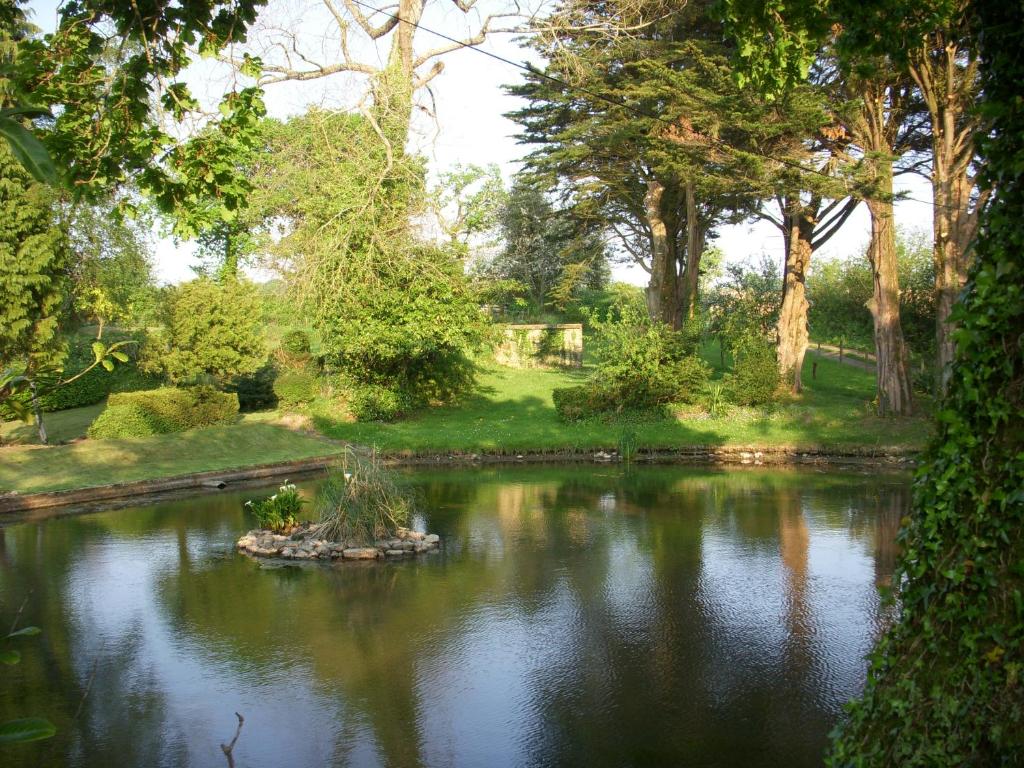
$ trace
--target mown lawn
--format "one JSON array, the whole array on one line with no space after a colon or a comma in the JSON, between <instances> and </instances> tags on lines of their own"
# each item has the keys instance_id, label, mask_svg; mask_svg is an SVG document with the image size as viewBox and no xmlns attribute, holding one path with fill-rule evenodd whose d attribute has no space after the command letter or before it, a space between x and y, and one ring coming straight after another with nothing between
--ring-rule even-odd
<instances>
[{"instance_id":1,"label":"mown lawn","mask_svg":"<svg viewBox=\"0 0 1024 768\"><path fill-rule=\"evenodd\" d=\"M693 446L762 446L804 448L920 448L931 429L928 418L880 419L873 415L874 373L809 354L805 369L805 393L799 398L764 409L738 409L715 419L694 409L666 419L619 417L566 425L558 420L551 398L552 389L583 382L590 371L513 370L493 366L482 373L477 390L455 406L429 409L391 424L349 422L327 402L313 405L312 422L322 435L292 430L276 423L279 413L246 414L238 423L183 433L125 440L82 441L46 448L27 445L0 447L0 490L35 492L173 476L201 471L242 467L329 454L339 450L339 440L376 447L385 454L400 456L417 454L554 452L616 448L625 434L631 434L640 449L669 449ZM54 442L81 437L101 405L46 415L46 423ZM1 431L5 442L34 440L34 429L20 424L4 424ZM812 363L818 361L816 378L812 378ZM717 352L707 357L716 363Z\"/></svg>"},{"instance_id":2,"label":"mown lawn","mask_svg":"<svg viewBox=\"0 0 1024 768\"><path fill-rule=\"evenodd\" d=\"M0 491L16 490L22 494L176 476L202 471L221 470L327 455L340 450L340 445L320 436L303 433L257 419L245 418L234 424L153 437L112 440L85 440L66 445L48 447L14 446L0 448Z\"/></svg>"}]
</instances>

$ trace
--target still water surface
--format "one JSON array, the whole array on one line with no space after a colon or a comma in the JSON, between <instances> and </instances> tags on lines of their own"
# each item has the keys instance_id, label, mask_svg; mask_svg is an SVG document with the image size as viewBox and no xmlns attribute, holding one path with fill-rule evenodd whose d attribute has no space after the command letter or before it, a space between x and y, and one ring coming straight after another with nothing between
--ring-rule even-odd
<instances>
[{"instance_id":1,"label":"still water surface","mask_svg":"<svg viewBox=\"0 0 1024 768\"><path fill-rule=\"evenodd\" d=\"M231 551L236 537L251 525L241 503L256 492L230 493L0 528L0 626L7 627L23 601L22 624L40 624L45 634L19 643L24 659L0 678L0 718L47 714L60 728L56 739L0 753L3 766L226 766L219 744L233 736L236 710L246 721L234 755L241 766L818 766L842 704L863 685L865 653L885 621L876 588L892 574L895 529L909 502L909 482L904 475L575 466L416 472L407 476L423 493L420 527L442 535L444 551L411 562L263 567Z\"/></svg>"}]
</instances>

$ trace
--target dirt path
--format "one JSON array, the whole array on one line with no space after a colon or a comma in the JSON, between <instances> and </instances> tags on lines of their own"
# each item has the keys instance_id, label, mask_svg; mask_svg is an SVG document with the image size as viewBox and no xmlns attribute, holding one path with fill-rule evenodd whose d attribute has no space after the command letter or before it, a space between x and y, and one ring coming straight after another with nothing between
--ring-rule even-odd
<instances>
[{"instance_id":1,"label":"dirt path","mask_svg":"<svg viewBox=\"0 0 1024 768\"><path fill-rule=\"evenodd\" d=\"M876 367L874 356L859 352L851 354L848 350L844 350L841 359L839 347L825 344L813 344L808 348L809 352L824 358L867 371L875 372Z\"/></svg>"}]
</instances>

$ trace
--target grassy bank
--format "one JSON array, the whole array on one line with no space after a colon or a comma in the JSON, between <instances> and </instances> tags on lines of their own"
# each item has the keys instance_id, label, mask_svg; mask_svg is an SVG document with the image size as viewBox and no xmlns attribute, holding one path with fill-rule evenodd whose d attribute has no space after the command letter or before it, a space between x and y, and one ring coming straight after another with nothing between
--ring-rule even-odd
<instances>
[{"instance_id":1,"label":"grassy bank","mask_svg":"<svg viewBox=\"0 0 1024 768\"><path fill-rule=\"evenodd\" d=\"M375 446L384 453L397 455L490 452L500 453L578 451L617 447L626 435L639 449L670 449L694 446L750 446L837 449L912 449L922 446L931 428L926 418L883 420L873 415L874 378L871 372L808 355L805 374L805 393L799 398L765 409L738 409L714 419L696 409L665 419L619 417L566 425L558 420L551 398L552 389L581 382L588 374L584 371L515 370L495 367L483 371L476 391L456 406L429 409L391 424L349 422L327 401L311 407L312 422L320 434L298 432L276 423L279 413L248 414L235 424L176 434L126 440L84 440L48 448L25 445L0 448L0 489L34 492L104 484L255 465L328 454L338 449L338 440ZM100 406L47 414L47 426L55 441L80 438ZM34 440L34 430L21 424L7 424L2 426L5 442ZM813 360L817 359L816 377L812 377Z\"/></svg>"},{"instance_id":2,"label":"grassy bank","mask_svg":"<svg viewBox=\"0 0 1024 768\"><path fill-rule=\"evenodd\" d=\"M698 412L682 412L672 419L611 418L568 425L558 420L551 398L552 389L580 383L587 374L563 371L488 369L481 377L477 391L455 406L428 410L390 424L345 422L324 405L314 411L314 425L326 436L374 446L385 452L400 454L413 453L495 451L505 452L579 450L615 447L626 432L633 434L640 448L652 449L694 446L765 446L854 448L921 447L930 429L927 419L881 419L873 415L874 373L808 355L803 396L768 409L737 409L717 419ZM817 378L812 379L813 359L817 360Z\"/></svg>"}]
</instances>

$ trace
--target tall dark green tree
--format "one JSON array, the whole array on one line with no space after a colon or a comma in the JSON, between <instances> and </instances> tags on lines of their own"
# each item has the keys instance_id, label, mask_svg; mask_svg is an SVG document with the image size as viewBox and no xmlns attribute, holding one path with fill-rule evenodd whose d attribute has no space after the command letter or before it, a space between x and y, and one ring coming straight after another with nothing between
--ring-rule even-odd
<instances>
[{"instance_id":1,"label":"tall dark green tree","mask_svg":"<svg viewBox=\"0 0 1024 768\"><path fill-rule=\"evenodd\" d=\"M757 156L726 149L750 140L751 131L768 125L759 111L760 103L737 90L729 70L729 52L721 43L721 29L708 15L705 3L689 4L676 11L641 7L636 18L623 18L624 6L574 2L563 5L546 23L532 43L550 61L546 72L527 75L525 83L509 89L531 103L511 117L525 127L524 141L541 146L530 158L531 166L565 191L578 216L594 220L619 236L625 250L649 273L648 302L650 315L678 328L696 314L701 255L717 224L746 215L757 202L746 179L760 175ZM631 34L613 34L618 26L630 26Z\"/></svg>"}]
</instances>

